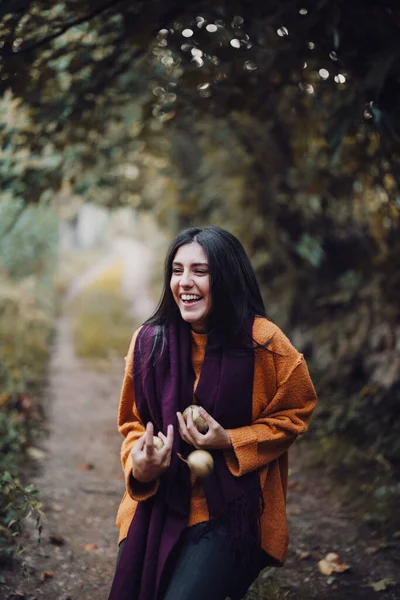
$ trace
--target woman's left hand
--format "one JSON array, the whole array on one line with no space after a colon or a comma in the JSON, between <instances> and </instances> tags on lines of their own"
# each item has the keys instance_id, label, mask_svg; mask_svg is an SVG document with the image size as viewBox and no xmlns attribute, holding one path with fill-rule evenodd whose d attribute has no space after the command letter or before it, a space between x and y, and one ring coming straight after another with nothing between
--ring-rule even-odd
<instances>
[{"instance_id":1,"label":"woman's left hand","mask_svg":"<svg viewBox=\"0 0 400 600\"><path fill-rule=\"evenodd\" d=\"M199 432L193 422L192 414L192 410L188 411L187 423L186 424L181 412L177 413L180 435L184 441L198 449L219 449L226 450L232 448L230 437L226 429L224 429L204 408L199 407L200 416L205 420L208 426L208 431L204 434Z\"/></svg>"}]
</instances>

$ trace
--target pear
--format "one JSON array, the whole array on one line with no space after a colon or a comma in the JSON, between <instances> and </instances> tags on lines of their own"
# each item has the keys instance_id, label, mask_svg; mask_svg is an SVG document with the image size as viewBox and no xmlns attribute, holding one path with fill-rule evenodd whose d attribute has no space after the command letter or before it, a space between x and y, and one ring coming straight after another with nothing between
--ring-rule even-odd
<instances>
[{"instance_id":1,"label":"pear","mask_svg":"<svg viewBox=\"0 0 400 600\"><path fill-rule=\"evenodd\" d=\"M196 428L199 432L203 434L207 433L208 429L208 425L204 419L200 416L199 409L199 405L192 404L185 409L183 413L183 417L186 424L187 421L189 410L192 410L192 416L193 422Z\"/></svg>"},{"instance_id":2,"label":"pear","mask_svg":"<svg viewBox=\"0 0 400 600\"><path fill-rule=\"evenodd\" d=\"M159 450L164 446L164 443L162 439L156 436L153 436L153 444L156 449Z\"/></svg>"},{"instance_id":3,"label":"pear","mask_svg":"<svg viewBox=\"0 0 400 600\"><path fill-rule=\"evenodd\" d=\"M213 471L214 465L214 461L210 453L204 450L195 450L189 454L186 461L188 465L191 472L197 476L203 478L207 477Z\"/></svg>"}]
</instances>

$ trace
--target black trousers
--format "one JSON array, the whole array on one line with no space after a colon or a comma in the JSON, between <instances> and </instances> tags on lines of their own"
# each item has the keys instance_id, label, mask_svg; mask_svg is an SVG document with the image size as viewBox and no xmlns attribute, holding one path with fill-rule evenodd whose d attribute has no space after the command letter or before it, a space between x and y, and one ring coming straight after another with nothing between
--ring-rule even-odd
<instances>
[{"instance_id":1,"label":"black trousers","mask_svg":"<svg viewBox=\"0 0 400 600\"><path fill-rule=\"evenodd\" d=\"M229 540L226 528L222 525L214 528L202 534L202 530L206 528L207 523L202 523L193 527L187 528L170 562L167 577L159 600L224 600L229 597L235 600L242 598L261 570L269 564L268 555L260 549L255 550L252 556L247 558L246 565L237 564ZM119 557L124 542L120 543Z\"/></svg>"}]
</instances>

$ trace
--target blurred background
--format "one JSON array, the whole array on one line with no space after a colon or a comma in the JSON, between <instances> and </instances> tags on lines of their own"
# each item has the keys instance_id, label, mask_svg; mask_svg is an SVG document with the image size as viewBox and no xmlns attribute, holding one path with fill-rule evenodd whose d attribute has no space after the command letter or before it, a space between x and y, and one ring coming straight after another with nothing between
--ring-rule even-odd
<instances>
[{"instance_id":1,"label":"blurred background","mask_svg":"<svg viewBox=\"0 0 400 600\"><path fill-rule=\"evenodd\" d=\"M104 371L124 360L133 330L150 313L160 294L165 248L180 229L189 225L218 224L239 237L252 259L269 315L306 357L320 400L308 438L302 445L305 464L322 469L361 522L387 535L393 545L400 536L399 507L400 426L397 418L400 394L400 195L399 191L400 93L400 13L396 1L310 1L194 0L87 2L72 0L57 2L14 0L0 4L0 478L0 502L4 515L0 536L6 555L25 509L38 510L36 492L16 480L26 453L36 455L31 433L42 428L42 396L58 319L69 314L74 352L92 368Z\"/></svg>"}]
</instances>

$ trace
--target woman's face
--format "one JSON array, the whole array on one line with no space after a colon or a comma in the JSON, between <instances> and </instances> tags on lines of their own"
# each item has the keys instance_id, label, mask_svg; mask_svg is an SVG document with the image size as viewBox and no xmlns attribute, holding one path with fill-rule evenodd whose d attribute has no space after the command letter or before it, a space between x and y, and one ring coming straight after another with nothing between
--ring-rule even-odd
<instances>
[{"instance_id":1,"label":"woman's face","mask_svg":"<svg viewBox=\"0 0 400 600\"><path fill-rule=\"evenodd\" d=\"M206 331L207 320L207 316L210 312L212 304L210 276L207 257L201 245L196 242L193 242L180 247L176 253L172 265L172 273L170 283L170 287L175 301L180 311L183 320L191 324L193 330L200 332Z\"/></svg>"}]
</instances>

